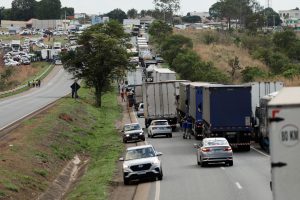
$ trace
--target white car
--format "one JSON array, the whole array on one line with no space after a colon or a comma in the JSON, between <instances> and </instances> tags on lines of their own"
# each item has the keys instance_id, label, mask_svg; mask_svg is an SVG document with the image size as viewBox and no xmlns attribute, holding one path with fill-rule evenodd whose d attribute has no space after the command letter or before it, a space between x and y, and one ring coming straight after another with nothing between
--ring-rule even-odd
<instances>
[{"instance_id":1,"label":"white car","mask_svg":"<svg viewBox=\"0 0 300 200\"><path fill-rule=\"evenodd\" d=\"M169 124L167 120L153 120L148 128L148 137L152 137L159 135L165 135L167 137L172 137L172 128Z\"/></svg>"},{"instance_id":2,"label":"white car","mask_svg":"<svg viewBox=\"0 0 300 200\"><path fill-rule=\"evenodd\" d=\"M140 103L137 111L137 117L145 116L144 115L144 104L142 103Z\"/></svg>"},{"instance_id":3,"label":"white car","mask_svg":"<svg viewBox=\"0 0 300 200\"><path fill-rule=\"evenodd\" d=\"M162 180L163 178L162 164L158 156L160 156L163 154L161 152L157 152L152 145L143 145L139 146L131 147L127 148L125 158L121 158L118 160L123 161L123 176L124 184L127 185L133 180L137 180L151 178L158 178L158 180Z\"/></svg>"}]
</instances>

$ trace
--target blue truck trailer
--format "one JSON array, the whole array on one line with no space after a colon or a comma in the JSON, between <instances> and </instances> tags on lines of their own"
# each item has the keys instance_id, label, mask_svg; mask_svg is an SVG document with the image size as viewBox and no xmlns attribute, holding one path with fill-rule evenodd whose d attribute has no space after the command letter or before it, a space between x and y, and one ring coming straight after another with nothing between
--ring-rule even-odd
<instances>
[{"instance_id":1,"label":"blue truck trailer","mask_svg":"<svg viewBox=\"0 0 300 200\"><path fill-rule=\"evenodd\" d=\"M189 95L188 99L189 105L188 113L191 118L192 124L192 131L196 139L201 139L203 138L204 130L205 123L204 123L202 115L203 114L202 109L203 111L203 86L207 86L212 84L205 82L193 82L189 84Z\"/></svg>"},{"instance_id":2,"label":"blue truck trailer","mask_svg":"<svg viewBox=\"0 0 300 200\"><path fill-rule=\"evenodd\" d=\"M239 85L221 85L215 86L209 85L211 86L203 86L203 119L209 126L205 129L204 133L204 137L225 137L228 141L232 147L248 151L250 150L250 144L252 132L251 113L252 115L251 106L251 86Z\"/></svg>"}]
</instances>

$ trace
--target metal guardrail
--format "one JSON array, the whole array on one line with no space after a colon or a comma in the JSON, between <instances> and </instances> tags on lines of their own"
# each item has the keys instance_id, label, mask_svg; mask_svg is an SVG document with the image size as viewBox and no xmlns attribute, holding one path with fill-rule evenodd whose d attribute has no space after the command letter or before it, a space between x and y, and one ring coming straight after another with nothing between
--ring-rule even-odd
<instances>
[{"instance_id":1,"label":"metal guardrail","mask_svg":"<svg viewBox=\"0 0 300 200\"><path fill-rule=\"evenodd\" d=\"M15 92L28 86L26 85L28 84L23 84L25 85L21 85L13 89L1 92L0 91L0 96L3 95ZM41 74L34 79L40 79L44 74L49 73L47 72L51 69L52 65L51 63L48 68Z\"/></svg>"}]
</instances>

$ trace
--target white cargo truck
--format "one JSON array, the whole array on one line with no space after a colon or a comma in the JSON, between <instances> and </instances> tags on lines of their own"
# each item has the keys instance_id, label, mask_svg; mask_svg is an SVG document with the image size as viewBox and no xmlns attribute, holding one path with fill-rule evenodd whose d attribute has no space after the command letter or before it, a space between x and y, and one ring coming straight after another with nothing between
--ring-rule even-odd
<instances>
[{"instance_id":1,"label":"white cargo truck","mask_svg":"<svg viewBox=\"0 0 300 200\"><path fill-rule=\"evenodd\" d=\"M252 110L254 116L256 108L257 107L259 107L259 103L261 98L271 93L278 91L283 88L284 85L283 82L282 82L276 81L278 82L255 82L247 83L251 85L251 86Z\"/></svg>"},{"instance_id":2,"label":"white cargo truck","mask_svg":"<svg viewBox=\"0 0 300 200\"><path fill-rule=\"evenodd\" d=\"M143 83L143 96L144 110L145 124L146 128L149 126L152 120L160 119L164 119L168 120L170 125L171 125L173 130L175 130L177 123L177 110L179 90L179 82L186 82L183 80L174 80L172 81L157 82L147 83Z\"/></svg>"},{"instance_id":3,"label":"white cargo truck","mask_svg":"<svg viewBox=\"0 0 300 200\"><path fill-rule=\"evenodd\" d=\"M167 81L170 80L176 80L176 72L173 71L167 68L154 68L153 73L153 82Z\"/></svg>"},{"instance_id":4,"label":"white cargo truck","mask_svg":"<svg viewBox=\"0 0 300 200\"><path fill-rule=\"evenodd\" d=\"M142 85L143 81L142 82L143 74L143 69L141 67L137 66L136 68L131 70L127 71L127 79L128 85Z\"/></svg>"},{"instance_id":5,"label":"white cargo truck","mask_svg":"<svg viewBox=\"0 0 300 200\"><path fill-rule=\"evenodd\" d=\"M268 96L269 94L272 98L274 93L282 89L284 85L283 82L278 81L276 82L255 82L247 83L251 85L251 104L253 121L254 136L254 140L260 143L260 144L264 149L268 150L268 145L269 141L265 137L261 137L266 134L266 123L264 123L264 119L267 115L266 110L267 101L264 100L269 100L272 99Z\"/></svg>"},{"instance_id":6,"label":"white cargo truck","mask_svg":"<svg viewBox=\"0 0 300 200\"><path fill-rule=\"evenodd\" d=\"M300 118L299 116L300 112L300 87L288 87L282 89L276 97L275 97L269 102L268 107L270 142L271 165L272 191L274 200L294 200L299 199L300 191L300 164L299 160L300 144L299 140Z\"/></svg>"}]
</instances>

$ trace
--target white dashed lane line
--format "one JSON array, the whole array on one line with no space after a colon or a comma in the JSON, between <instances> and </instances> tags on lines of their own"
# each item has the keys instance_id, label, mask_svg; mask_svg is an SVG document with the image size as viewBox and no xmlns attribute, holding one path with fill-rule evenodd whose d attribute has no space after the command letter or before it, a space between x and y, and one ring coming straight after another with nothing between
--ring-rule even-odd
<instances>
[{"instance_id":1,"label":"white dashed lane line","mask_svg":"<svg viewBox=\"0 0 300 200\"><path fill-rule=\"evenodd\" d=\"M269 157L271 156L253 147L250 148L252 149L260 154L261 154L267 157Z\"/></svg>"},{"instance_id":2,"label":"white dashed lane line","mask_svg":"<svg viewBox=\"0 0 300 200\"><path fill-rule=\"evenodd\" d=\"M235 183L238 189L242 189L242 187L239 182L237 182Z\"/></svg>"}]
</instances>

